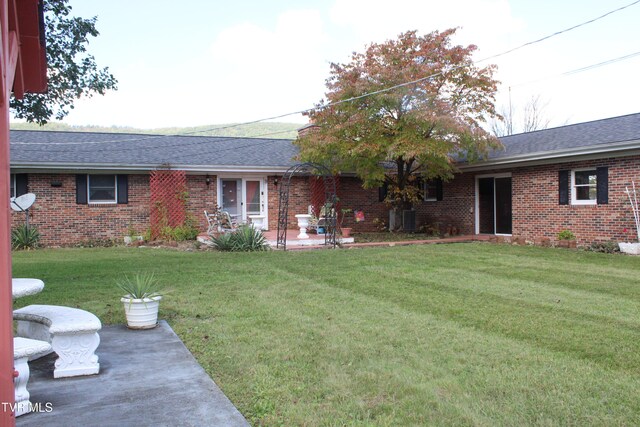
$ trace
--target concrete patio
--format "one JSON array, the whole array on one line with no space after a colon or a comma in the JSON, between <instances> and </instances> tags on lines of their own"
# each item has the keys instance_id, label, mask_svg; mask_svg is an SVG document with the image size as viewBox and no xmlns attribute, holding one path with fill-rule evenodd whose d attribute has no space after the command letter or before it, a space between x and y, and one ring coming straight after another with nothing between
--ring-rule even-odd
<instances>
[{"instance_id":1,"label":"concrete patio","mask_svg":"<svg viewBox=\"0 0 640 427\"><path fill-rule=\"evenodd\" d=\"M162 320L157 328L144 331L129 330L123 325L105 326L100 332L101 343L96 352L99 356L100 370L99 375L60 379L53 379L54 354L29 363L31 374L28 386L33 404L41 403L41 411L27 414L16 418L16 426L175 426L248 426L249 424L198 363L166 322Z\"/></svg>"}]
</instances>

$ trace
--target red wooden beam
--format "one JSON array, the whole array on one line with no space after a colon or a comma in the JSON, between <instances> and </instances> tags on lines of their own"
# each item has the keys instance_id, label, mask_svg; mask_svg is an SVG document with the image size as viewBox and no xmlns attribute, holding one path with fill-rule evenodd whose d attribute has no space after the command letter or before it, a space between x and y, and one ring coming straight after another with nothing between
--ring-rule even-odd
<instances>
[{"instance_id":1,"label":"red wooden beam","mask_svg":"<svg viewBox=\"0 0 640 427\"><path fill-rule=\"evenodd\" d=\"M13 414L14 394L13 332L12 309L10 227L9 188L10 161L9 130L9 97L16 81L16 96L21 97L25 91L46 91L46 61L44 45L42 3L38 0L0 0L0 426L15 426L15 418ZM23 37L21 29L25 31Z\"/></svg>"}]
</instances>

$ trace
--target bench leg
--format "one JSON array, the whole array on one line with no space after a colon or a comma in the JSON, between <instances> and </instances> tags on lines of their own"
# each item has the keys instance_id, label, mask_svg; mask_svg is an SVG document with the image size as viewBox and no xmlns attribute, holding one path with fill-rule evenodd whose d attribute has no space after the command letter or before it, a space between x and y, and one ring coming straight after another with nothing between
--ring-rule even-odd
<instances>
[{"instance_id":1,"label":"bench leg","mask_svg":"<svg viewBox=\"0 0 640 427\"><path fill-rule=\"evenodd\" d=\"M94 353L100 343L100 339L98 333L90 333L86 334L54 335L51 343L53 350L60 357L55 361L54 378L58 378L87 375L99 374L99 369L98 356Z\"/></svg>"},{"instance_id":2,"label":"bench leg","mask_svg":"<svg viewBox=\"0 0 640 427\"><path fill-rule=\"evenodd\" d=\"M30 394L27 389L27 383L29 379L30 373L28 365L28 357L23 357L14 360L14 366L19 375L14 380L15 401L16 405L15 412L15 417L20 416L30 412L31 410Z\"/></svg>"}]
</instances>

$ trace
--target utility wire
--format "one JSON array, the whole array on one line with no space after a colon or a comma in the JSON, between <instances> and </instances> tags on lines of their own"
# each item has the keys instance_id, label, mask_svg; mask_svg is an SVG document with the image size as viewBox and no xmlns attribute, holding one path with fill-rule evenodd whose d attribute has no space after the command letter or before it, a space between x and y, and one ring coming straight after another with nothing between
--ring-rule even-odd
<instances>
[{"instance_id":1,"label":"utility wire","mask_svg":"<svg viewBox=\"0 0 640 427\"><path fill-rule=\"evenodd\" d=\"M562 74L563 75L570 75L589 70L621 61L640 55L640 51L634 53L619 57L605 61L569 71Z\"/></svg>"},{"instance_id":2,"label":"utility wire","mask_svg":"<svg viewBox=\"0 0 640 427\"><path fill-rule=\"evenodd\" d=\"M510 88L517 87L530 84L560 76L567 76L575 74L618 62L632 58L640 55L640 51L597 63L589 65L579 68L557 74L551 75L537 79L532 80L515 84L509 86Z\"/></svg>"},{"instance_id":3,"label":"utility wire","mask_svg":"<svg viewBox=\"0 0 640 427\"><path fill-rule=\"evenodd\" d=\"M266 121L278 119L293 115L302 114L312 111L317 107L310 108L251 121L220 127L215 127L197 131L186 132L173 135L161 135L137 138L102 141L55 143L57 145L101 144L112 142L128 142L179 136L184 135L192 135L209 131L226 129L254 124ZM471 63L475 64L506 55L521 49L541 42L584 26L595 22L615 13L623 10L640 3L640 0L636 0L632 2L589 20L526 43L500 53L489 56ZM440 76L444 72L439 72L431 75L385 88L342 100L331 102L321 106L320 108L325 108L350 102L415 84ZM13 143L11 144L32 145L49 145L49 143L24 143ZM466 67L467 63L452 68L447 71L452 71L457 69Z\"/></svg>"}]
</instances>

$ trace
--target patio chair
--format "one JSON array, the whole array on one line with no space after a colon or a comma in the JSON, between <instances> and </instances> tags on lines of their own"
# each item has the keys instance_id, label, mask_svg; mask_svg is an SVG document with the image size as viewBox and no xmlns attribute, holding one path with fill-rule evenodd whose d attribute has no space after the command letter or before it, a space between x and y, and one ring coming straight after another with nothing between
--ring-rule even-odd
<instances>
[{"instance_id":1,"label":"patio chair","mask_svg":"<svg viewBox=\"0 0 640 427\"><path fill-rule=\"evenodd\" d=\"M236 229L238 226L237 222L233 221L229 213L215 208L215 210L211 213L205 210L204 212L206 220L208 225L207 234L211 235L214 233L223 233L230 232Z\"/></svg>"},{"instance_id":2,"label":"patio chair","mask_svg":"<svg viewBox=\"0 0 640 427\"><path fill-rule=\"evenodd\" d=\"M226 211L220 211L219 216L219 220L220 228L222 232L229 232L234 230L238 228L239 224L237 221L232 218L230 214Z\"/></svg>"},{"instance_id":3,"label":"patio chair","mask_svg":"<svg viewBox=\"0 0 640 427\"><path fill-rule=\"evenodd\" d=\"M211 214L206 210L204 210L204 214L208 225L207 234L210 235L218 230L218 223L217 218L215 214Z\"/></svg>"}]
</instances>

